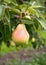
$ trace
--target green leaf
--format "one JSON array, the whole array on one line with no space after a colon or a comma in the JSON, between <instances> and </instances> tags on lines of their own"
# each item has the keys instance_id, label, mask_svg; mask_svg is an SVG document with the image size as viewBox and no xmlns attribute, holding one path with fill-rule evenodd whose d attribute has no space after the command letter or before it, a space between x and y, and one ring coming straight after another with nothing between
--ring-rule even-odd
<instances>
[{"instance_id":1,"label":"green leaf","mask_svg":"<svg viewBox=\"0 0 46 65\"><path fill-rule=\"evenodd\" d=\"M15 0L3 0L7 3L13 3L17 1ZM16 4L17 3L15 3L15 4Z\"/></svg>"},{"instance_id":2,"label":"green leaf","mask_svg":"<svg viewBox=\"0 0 46 65\"><path fill-rule=\"evenodd\" d=\"M39 18L37 19L38 21L42 26L46 31L46 22L43 21L43 20Z\"/></svg>"},{"instance_id":3,"label":"green leaf","mask_svg":"<svg viewBox=\"0 0 46 65\"><path fill-rule=\"evenodd\" d=\"M22 19L22 23L26 24L30 25L28 24L33 24L33 23L32 19L30 19L25 17L23 18Z\"/></svg>"},{"instance_id":4,"label":"green leaf","mask_svg":"<svg viewBox=\"0 0 46 65\"><path fill-rule=\"evenodd\" d=\"M46 30L43 30L39 32L41 36L45 39L46 39Z\"/></svg>"},{"instance_id":5,"label":"green leaf","mask_svg":"<svg viewBox=\"0 0 46 65\"><path fill-rule=\"evenodd\" d=\"M31 7L33 8L46 8L43 6L35 5L33 6Z\"/></svg>"},{"instance_id":6,"label":"green leaf","mask_svg":"<svg viewBox=\"0 0 46 65\"><path fill-rule=\"evenodd\" d=\"M35 9L32 8L34 7L30 7L29 9L28 7L28 12L29 10L30 14L35 15L39 18L39 14L37 10Z\"/></svg>"},{"instance_id":7,"label":"green leaf","mask_svg":"<svg viewBox=\"0 0 46 65\"><path fill-rule=\"evenodd\" d=\"M11 0L4 0L5 2L10 3L11 3Z\"/></svg>"},{"instance_id":8,"label":"green leaf","mask_svg":"<svg viewBox=\"0 0 46 65\"><path fill-rule=\"evenodd\" d=\"M0 5L0 20L2 20L4 16L5 12L5 7L2 5Z\"/></svg>"},{"instance_id":9,"label":"green leaf","mask_svg":"<svg viewBox=\"0 0 46 65\"><path fill-rule=\"evenodd\" d=\"M20 13L20 10L18 9L13 8L13 9L10 10L18 14Z\"/></svg>"}]
</instances>

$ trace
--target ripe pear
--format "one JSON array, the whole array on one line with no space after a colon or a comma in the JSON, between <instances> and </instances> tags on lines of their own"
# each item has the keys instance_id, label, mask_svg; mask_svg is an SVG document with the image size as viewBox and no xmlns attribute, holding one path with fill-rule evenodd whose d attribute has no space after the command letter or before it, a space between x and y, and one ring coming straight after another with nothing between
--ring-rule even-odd
<instances>
[{"instance_id":1,"label":"ripe pear","mask_svg":"<svg viewBox=\"0 0 46 65\"><path fill-rule=\"evenodd\" d=\"M27 30L26 29L25 25L23 24L18 24L18 25L14 31L13 31L12 35L12 39L14 42L21 43L27 43L29 39L29 34Z\"/></svg>"}]
</instances>

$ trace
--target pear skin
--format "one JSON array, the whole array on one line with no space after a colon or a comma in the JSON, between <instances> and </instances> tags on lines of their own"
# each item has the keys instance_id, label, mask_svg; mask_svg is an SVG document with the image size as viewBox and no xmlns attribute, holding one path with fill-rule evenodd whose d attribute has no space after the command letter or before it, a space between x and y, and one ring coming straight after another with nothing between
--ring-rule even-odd
<instances>
[{"instance_id":1,"label":"pear skin","mask_svg":"<svg viewBox=\"0 0 46 65\"><path fill-rule=\"evenodd\" d=\"M26 29L25 25L23 24L18 24L18 25L14 31L13 31L12 35L12 39L14 42L21 43L27 43L29 39L29 34L27 30Z\"/></svg>"}]
</instances>

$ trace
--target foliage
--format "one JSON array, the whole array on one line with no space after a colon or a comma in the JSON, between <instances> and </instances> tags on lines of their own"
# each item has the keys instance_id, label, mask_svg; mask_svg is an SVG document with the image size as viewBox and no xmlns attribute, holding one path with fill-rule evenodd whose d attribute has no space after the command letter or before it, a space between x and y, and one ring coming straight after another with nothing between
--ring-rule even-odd
<instances>
[{"instance_id":1,"label":"foliage","mask_svg":"<svg viewBox=\"0 0 46 65\"><path fill-rule=\"evenodd\" d=\"M10 42L12 39L12 33L16 27L19 23L24 23L26 25L27 31L28 31L30 35L30 38L29 43L30 41L29 45L32 44L34 48L38 47L36 48L42 47L46 45L45 42L46 44L45 40L46 42L46 37L44 37L44 33L46 32L42 33L42 35L40 35L41 31L44 30L46 31L46 15L44 14L46 14L45 10L46 12L46 7L44 3L46 1L44 0L45 1L39 0L28 0L30 1L26 0L0 0L0 45L3 40L7 45L9 48ZM32 38L35 38L35 42L32 41Z\"/></svg>"}]
</instances>

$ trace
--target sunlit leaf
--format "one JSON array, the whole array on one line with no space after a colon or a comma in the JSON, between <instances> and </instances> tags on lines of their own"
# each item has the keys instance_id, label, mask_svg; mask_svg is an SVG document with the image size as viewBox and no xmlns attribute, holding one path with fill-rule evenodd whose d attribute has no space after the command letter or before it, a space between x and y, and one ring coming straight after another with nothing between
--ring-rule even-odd
<instances>
[{"instance_id":1,"label":"sunlit leaf","mask_svg":"<svg viewBox=\"0 0 46 65\"><path fill-rule=\"evenodd\" d=\"M5 9L3 5L0 5L0 20L2 20L4 16L5 12Z\"/></svg>"},{"instance_id":2,"label":"sunlit leaf","mask_svg":"<svg viewBox=\"0 0 46 65\"><path fill-rule=\"evenodd\" d=\"M12 0L4 0L5 2L10 3L11 3Z\"/></svg>"},{"instance_id":3,"label":"sunlit leaf","mask_svg":"<svg viewBox=\"0 0 46 65\"><path fill-rule=\"evenodd\" d=\"M39 14L37 10L35 9L32 8L34 7L32 7L28 8L28 9L30 13L30 14L35 15L39 18Z\"/></svg>"},{"instance_id":4,"label":"sunlit leaf","mask_svg":"<svg viewBox=\"0 0 46 65\"><path fill-rule=\"evenodd\" d=\"M44 6L34 5L34 6L31 7L35 8L46 8Z\"/></svg>"}]
</instances>

